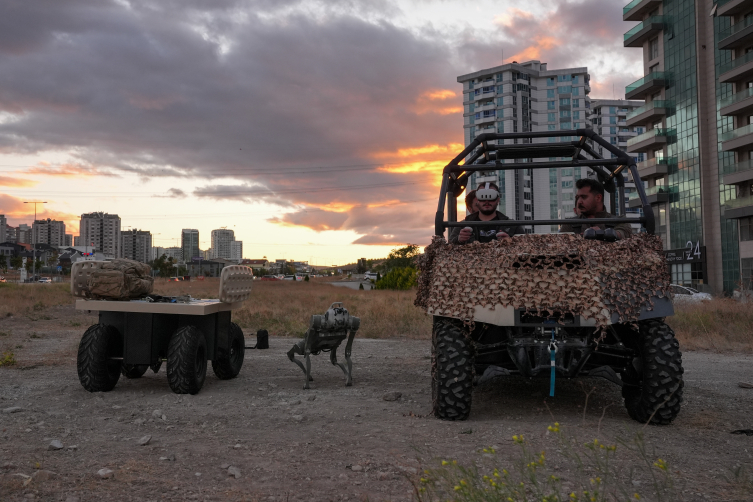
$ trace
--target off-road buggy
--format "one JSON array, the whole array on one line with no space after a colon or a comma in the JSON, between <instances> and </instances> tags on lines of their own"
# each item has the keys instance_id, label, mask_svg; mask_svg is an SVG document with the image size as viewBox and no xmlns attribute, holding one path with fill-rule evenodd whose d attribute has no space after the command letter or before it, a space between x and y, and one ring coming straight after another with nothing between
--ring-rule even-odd
<instances>
[{"instance_id":1,"label":"off-road buggy","mask_svg":"<svg viewBox=\"0 0 753 502\"><path fill-rule=\"evenodd\" d=\"M634 184L643 209L639 218L625 218L625 173L628 169L635 181L640 179L634 160L587 128L569 131L481 134L444 168L433 242L419 261L419 288L416 304L433 316L432 359L433 412L439 419L467 420L471 409L474 379L513 375L549 378L553 396L556 379L599 375L620 386L628 414L640 423L669 424L679 413L683 389L681 352L672 330L663 320L674 313L670 292L670 279L659 238L654 235L654 217L641 182ZM563 168L590 168L611 196L614 219L588 219L588 226L605 224L607 231L578 234L527 234L485 243L449 244L444 238L444 231L456 227L471 227L475 233L500 222L458 221L457 197L464 191L472 172ZM519 225L535 229L585 221L571 219L505 221L510 227ZM642 227L629 238L612 242L610 228L625 221ZM595 144L616 156L606 160L595 151Z\"/></svg>"}]
</instances>

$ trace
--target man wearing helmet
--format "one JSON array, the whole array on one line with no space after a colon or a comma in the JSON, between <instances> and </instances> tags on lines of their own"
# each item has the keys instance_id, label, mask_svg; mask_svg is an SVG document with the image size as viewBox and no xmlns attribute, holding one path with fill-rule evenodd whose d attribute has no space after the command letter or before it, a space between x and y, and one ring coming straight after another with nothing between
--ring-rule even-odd
<instances>
[{"instance_id":1,"label":"man wearing helmet","mask_svg":"<svg viewBox=\"0 0 753 502\"><path fill-rule=\"evenodd\" d=\"M498 187L492 183L485 183L476 189L476 194L479 210L467 216L463 221L499 221L500 225L488 227L478 227L475 233L471 227L454 227L450 233L449 243L463 245L477 240L482 243L490 242L496 239L508 238L525 232L521 226L504 225L504 220L510 220L507 216L496 210L500 199Z\"/></svg>"}]
</instances>

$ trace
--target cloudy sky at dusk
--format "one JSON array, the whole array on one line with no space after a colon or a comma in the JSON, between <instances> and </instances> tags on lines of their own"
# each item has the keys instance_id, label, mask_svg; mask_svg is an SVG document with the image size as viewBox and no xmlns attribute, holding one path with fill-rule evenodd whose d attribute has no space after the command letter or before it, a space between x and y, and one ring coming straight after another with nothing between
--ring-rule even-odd
<instances>
[{"instance_id":1,"label":"cloudy sky at dusk","mask_svg":"<svg viewBox=\"0 0 753 502\"><path fill-rule=\"evenodd\" d=\"M78 236L79 214L96 210L119 214L123 227L151 230L158 246L176 245L182 228L199 228L202 250L209 247L210 230L228 226L244 244L244 256L307 260L320 265L349 262L358 257L384 257L391 248L408 243L429 244L442 166L462 148L462 92L456 76L507 62L539 59L553 68L588 66L594 98L624 97L624 86L642 75L641 50L622 48L622 34L633 25L621 20L625 0L391 1L197 0L0 0L0 203L0 211L12 224L31 223L34 208L22 201L48 200L39 216L65 220L68 232Z\"/></svg>"}]
</instances>

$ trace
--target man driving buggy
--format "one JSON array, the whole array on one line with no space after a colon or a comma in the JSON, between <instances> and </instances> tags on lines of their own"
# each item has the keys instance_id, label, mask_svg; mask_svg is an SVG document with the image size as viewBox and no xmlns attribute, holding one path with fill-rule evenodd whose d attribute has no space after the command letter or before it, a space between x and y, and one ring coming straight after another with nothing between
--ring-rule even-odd
<instances>
[{"instance_id":1,"label":"man driving buggy","mask_svg":"<svg viewBox=\"0 0 753 502\"><path fill-rule=\"evenodd\" d=\"M500 225L488 227L477 227L476 232L470 227L454 227L450 233L449 242L453 244L467 244L477 240L482 243L487 243L497 239L508 238L525 232L521 226L505 225L504 221L510 218L497 210L500 198L499 189L494 183L488 182L478 187L476 194L479 210L468 215L463 221L500 221Z\"/></svg>"},{"instance_id":2,"label":"man driving buggy","mask_svg":"<svg viewBox=\"0 0 753 502\"><path fill-rule=\"evenodd\" d=\"M575 199L575 211L579 215L569 220L586 220L592 218L615 218L612 214L606 211L603 201L604 199L604 187L599 181L587 178L583 178L576 182L577 193ZM614 225L608 224L589 225L588 222L578 223L563 224L560 229L560 232L573 232L579 234L583 234L587 229L591 228L597 231L603 231L609 228L613 230L616 235L617 240L627 238L632 235L632 228L630 224L625 222Z\"/></svg>"}]
</instances>

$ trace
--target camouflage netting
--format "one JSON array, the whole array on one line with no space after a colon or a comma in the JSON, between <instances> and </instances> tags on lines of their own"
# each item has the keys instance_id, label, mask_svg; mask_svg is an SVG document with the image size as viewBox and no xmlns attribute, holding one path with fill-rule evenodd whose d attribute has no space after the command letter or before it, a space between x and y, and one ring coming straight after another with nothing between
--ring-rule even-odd
<instances>
[{"instance_id":1,"label":"camouflage netting","mask_svg":"<svg viewBox=\"0 0 753 502\"><path fill-rule=\"evenodd\" d=\"M473 323L475 307L510 306L546 317L559 313L593 319L600 330L610 324L612 312L618 314L620 324L638 321L642 306L652 310L652 297L668 297L670 293L670 279L659 237L643 233L617 242L590 241L573 234L532 234L483 244L476 242L466 245L449 245L440 237L436 237L417 262L420 272L416 304L429 314L457 318L467 323Z\"/></svg>"}]
</instances>

